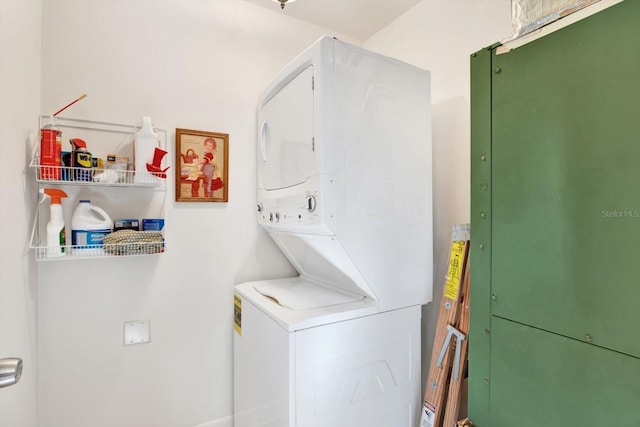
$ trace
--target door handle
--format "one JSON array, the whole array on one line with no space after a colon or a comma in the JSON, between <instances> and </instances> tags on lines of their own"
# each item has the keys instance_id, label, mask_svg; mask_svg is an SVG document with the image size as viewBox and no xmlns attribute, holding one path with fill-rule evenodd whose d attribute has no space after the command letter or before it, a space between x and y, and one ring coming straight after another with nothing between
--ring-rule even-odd
<instances>
[{"instance_id":1,"label":"door handle","mask_svg":"<svg viewBox=\"0 0 640 427\"><path fill-rule=\"evenodd\" d=\"M6 387L17 383L20 379L22 373L22 369L23 365L22 359L18 358L5 358L0 360L0 388Z\"/></svg>"},{"instance_id":2,"label":"door handle","mask_svg":"<svg viewBox=\"0 0 640 427\"><path fill-rule=\"evenodd\" d=\"M260 141L259 141L261 157L263 162L266 162L270 147L270 138L268 126L266 119L261 125L260 136Z\"/></svg>"}]
</instances>

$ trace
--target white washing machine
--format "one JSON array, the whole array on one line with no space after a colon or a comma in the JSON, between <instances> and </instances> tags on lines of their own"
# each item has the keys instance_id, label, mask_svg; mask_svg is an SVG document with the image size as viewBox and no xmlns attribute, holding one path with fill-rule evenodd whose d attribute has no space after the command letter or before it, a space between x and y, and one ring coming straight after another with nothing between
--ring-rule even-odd
<instances>
[{"instance_id":1,"label":"white washing machine","mask_svg":"<svg viewBox=\"0 0 640 427\"><path fill-rule=\"evenodd\" d=\"M420 390L421 307L432 299L432 213L430 93L429 72L325 36L292 61L267 89L259 101L258 208L257 221L265 228L299 273L299 277L250 282L236 286L234 349L234 426L239 427L406 427L419 425L421 402Z\"/></svg>"}]
</instances>

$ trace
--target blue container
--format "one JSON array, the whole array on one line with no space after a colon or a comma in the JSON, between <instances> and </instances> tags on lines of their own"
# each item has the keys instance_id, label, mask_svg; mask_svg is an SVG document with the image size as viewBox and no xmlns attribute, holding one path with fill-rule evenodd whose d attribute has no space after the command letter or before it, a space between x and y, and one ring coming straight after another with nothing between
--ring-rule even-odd
<instances>
[{"instance_id":1,"label":"blue container","mask_svg":"<svg viewBox=\"0 0 640 427\"><path fill-rule=\"evenodd\" d=\"M160 231L163 229L164 225L164 219L143 219L142 222L142 230L145 231Z\"/></svg>"}]
</instances>

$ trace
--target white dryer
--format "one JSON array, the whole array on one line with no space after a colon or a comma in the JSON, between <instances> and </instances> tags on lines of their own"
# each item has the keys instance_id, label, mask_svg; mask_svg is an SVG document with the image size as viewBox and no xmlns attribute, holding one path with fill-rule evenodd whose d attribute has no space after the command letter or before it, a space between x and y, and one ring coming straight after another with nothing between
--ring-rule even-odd
<instances>
[{"instance_id":1,"label":"white dryer","mask_svg":"<svg viewBox=\"0 0 640 427\"><path fill-rule=\"evenodd\" d=\"M234 375L234 426L307 427L396 427L418 426L421 406L420 341L421 306L432 300L432 209L430 91L429 72L325 36L287 65L261 97L258 108L258 222L265 228L299 273L299 277L251 282L238 285L235 290Z\"/></svg>"}]
</instances>

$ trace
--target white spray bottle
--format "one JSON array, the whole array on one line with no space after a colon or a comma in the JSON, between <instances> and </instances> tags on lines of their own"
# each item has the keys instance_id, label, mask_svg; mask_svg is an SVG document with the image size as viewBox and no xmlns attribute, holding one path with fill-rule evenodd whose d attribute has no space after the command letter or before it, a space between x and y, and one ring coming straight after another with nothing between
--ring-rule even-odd
<instances>
[{"instance_id":1,"label":"white spray bottle","mask_svg":"<svg viewBox=\"0 0 640 427\"><path fill-rule=\"evenodd\" d=\"M61 203L62 198L68 197L66 193L60 189L44 188L39 191L44 194L46 198L51 199L50 210L50 217L46 229L46 256L51 258L56 257L60 257L64 255L66 239L65 238L65 225Z\"/></svg>"}]
</instances>

